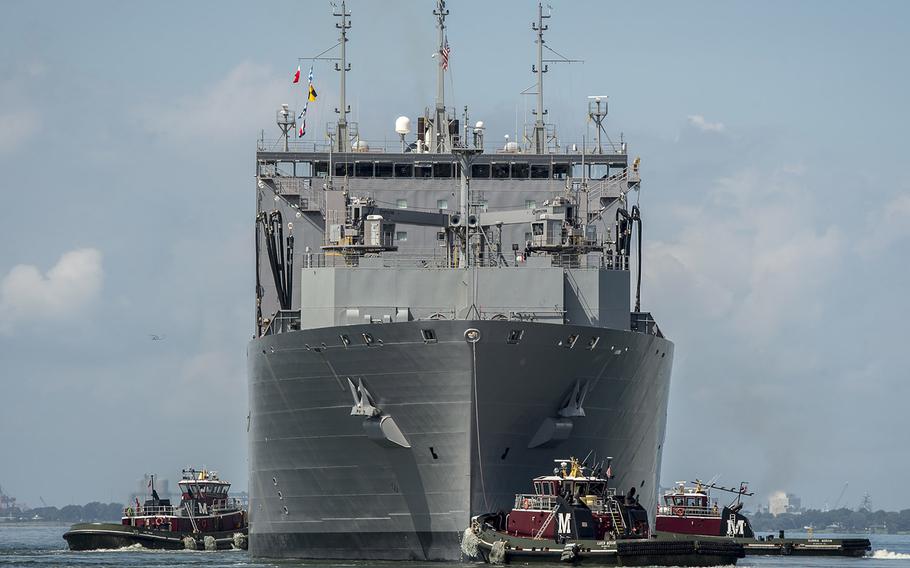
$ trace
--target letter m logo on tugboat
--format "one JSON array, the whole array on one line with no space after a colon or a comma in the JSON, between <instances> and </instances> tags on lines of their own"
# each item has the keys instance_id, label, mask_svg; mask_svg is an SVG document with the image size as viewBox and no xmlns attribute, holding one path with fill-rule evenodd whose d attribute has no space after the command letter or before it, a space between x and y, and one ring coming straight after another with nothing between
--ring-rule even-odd
<instances>
[{"instance_id":1,"label":"letter m logo on tugboat","mask_svg":"<svg viewBox=\"0 0 910 568\"><path fill-rule=\"evenodd\" d=\"M558 513L557 517L558 523L558 530L557 532L561 535L566 535L571 534L571 513L567 512L563 513Z\"/></svg>"},{"instance_id":2,"label":"letter m logo on tugboat","mask_svg":"<svg viewBox=\"0 0 910 568\"><path fill-rule=\"evenodd\" d=\"M733 518L727 518L727 536L734 537L740 536L744 536L745 532L745 520L741 519Z\"/></svg>"}]
</instances>

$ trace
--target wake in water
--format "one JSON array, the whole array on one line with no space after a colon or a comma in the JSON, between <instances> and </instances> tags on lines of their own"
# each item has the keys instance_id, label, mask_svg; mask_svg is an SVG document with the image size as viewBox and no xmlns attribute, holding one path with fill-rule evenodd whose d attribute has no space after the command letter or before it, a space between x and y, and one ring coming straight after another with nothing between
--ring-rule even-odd
<instances>
[{"instance_id":1,"label":"wake in water","mask_svg":"<svg viewBox=\"0 0 910 568\"><path fill-rule=\"evenodd\" d=\"M904 553L892 552L885 549L879 549L881 550L876 550L871 554L871 558L878 559L910 559L910 554Z\"/></svg>"}]
</instances>

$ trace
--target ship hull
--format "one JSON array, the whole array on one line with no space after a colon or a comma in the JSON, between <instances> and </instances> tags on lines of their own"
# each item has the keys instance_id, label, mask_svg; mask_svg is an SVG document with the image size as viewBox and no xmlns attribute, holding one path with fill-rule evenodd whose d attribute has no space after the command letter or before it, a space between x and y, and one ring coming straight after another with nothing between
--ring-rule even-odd
<instances>
[{"instance_id":1,"label":"ship hull","mask_svg":"<svg viewBox=\"0 0 910 568\"><path fill-rule=\"evenodd\" d=\"M512 507L515 493L529 490L528 482L560 457L613 456L617 488L638 490L643 505L651 511L655 502L673 351L672 343L654 335L581 326L508 321L434 320L296 331L253 339L249 346L250 384L250 552L256 557L454 560L461 558L460 537L473 515ZM355 400L350 386L362 384L378 416L350 415ZM390 418L401 437L385 436L375 424Z\"/></svg>"}]
</instances>

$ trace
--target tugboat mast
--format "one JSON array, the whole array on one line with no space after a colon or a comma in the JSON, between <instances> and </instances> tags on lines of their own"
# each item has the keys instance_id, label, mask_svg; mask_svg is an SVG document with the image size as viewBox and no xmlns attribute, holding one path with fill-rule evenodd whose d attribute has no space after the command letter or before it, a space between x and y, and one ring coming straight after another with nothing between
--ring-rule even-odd
<instances>
[{"instance_id":1,"label":"tugboat mast","mask_svg":"<svg viewBox=\"0 0 910 568\"><path fill-rule=\"evenodd\" d=\"M340 17L341 22L336 24L336 28L340 29L340 35L341 61L340 66L336 62L335 69L340 72L340 107L334 110L340 115L337 122L337 131L335 147L335 151L342 152L350 152L350 142L348 134L348 127L346 116L350 111L350 107L346 105L346 73L351 69L350 65L346 61L346 31L351 28L351 24L349 20L350 12L346 10L346 1L342 0L340 12L333 12L333 16Z\"/></svg>"},{"instance_id":2,"label":"tugboat mast","mask_svg":"<svg viewBox=\"0 0 910 568\"><path fill-rule=\"evenodd\" d=\"M448 123L444 99L444 81L447 57L444 53L446 47L445 28L445 19L449 12L445 6L445 0L437 0L437 6L433 13L437 18L438 39L437 64L437 91L435 105L434 129L435 139L433 149L436 153L443 153L449 151Z\"/></svg>"},{"instance_id":3,"label":"tugboat mast","mask_svg":"<svg viewBox=\"0 0 910 568\"><path fill-rule=\"evenodd\" d=\"M534 151L537 155L546 153L546 138L544 116L548 113L543 107L543 74L548 71L548 66L544 66L543 61L543 46L545 42L543 38L543 32L547 30L548 26L544 25L543 21L551 17L549 13L546 15L543 14L542 2L538 3L538 19L537 23L532 23L532 30L537 31L537 64L532 66L532 72L537 73L537 107L534 113L536 117L534 128Z\"/></svg>"}]
</instances>

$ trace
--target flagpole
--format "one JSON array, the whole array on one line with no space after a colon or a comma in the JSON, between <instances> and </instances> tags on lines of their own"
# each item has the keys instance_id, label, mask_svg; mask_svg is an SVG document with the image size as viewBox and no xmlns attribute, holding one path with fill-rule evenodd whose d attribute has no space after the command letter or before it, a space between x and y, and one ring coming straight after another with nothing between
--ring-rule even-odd
<instances>
[{"instance_id":1,"label":"flagpole","mask_svg":"<svg viewBox=\"0 0 910 568\"><path fill-rule=\"evenodd\" d=\"M341 65L336 64L336 70L340 71L340 108L335 110L340 114L337 125L337 150L341 152L350 152L347 130L347 123L346 116L350 109L346 106L346 73L350 69L350 65L346 63L346 42L347 44L346 31L352 26L347 18L351 15L346 9L346 1L342 0L340 13L334 11L334 15L341 18L341 23L336 23L336 27L340 29Z\"/></svg>"},{"instance_id":2,"label":"flagpole","mask_svg":"<svg viewBox=\"0 0 910 568\"><path fill-rule=\"evenodd\" d=\"M447 151L448 129L445 107L444 92L445 69L444 64L446 57L443 53L445 49L445 19L449 12L445 6L445 0L437 0L437 6L433 14L437 16L438 39L437 64L437 89L434 128L436 141L434 149L438 154Z\"/></svg>"}]
</instances>

